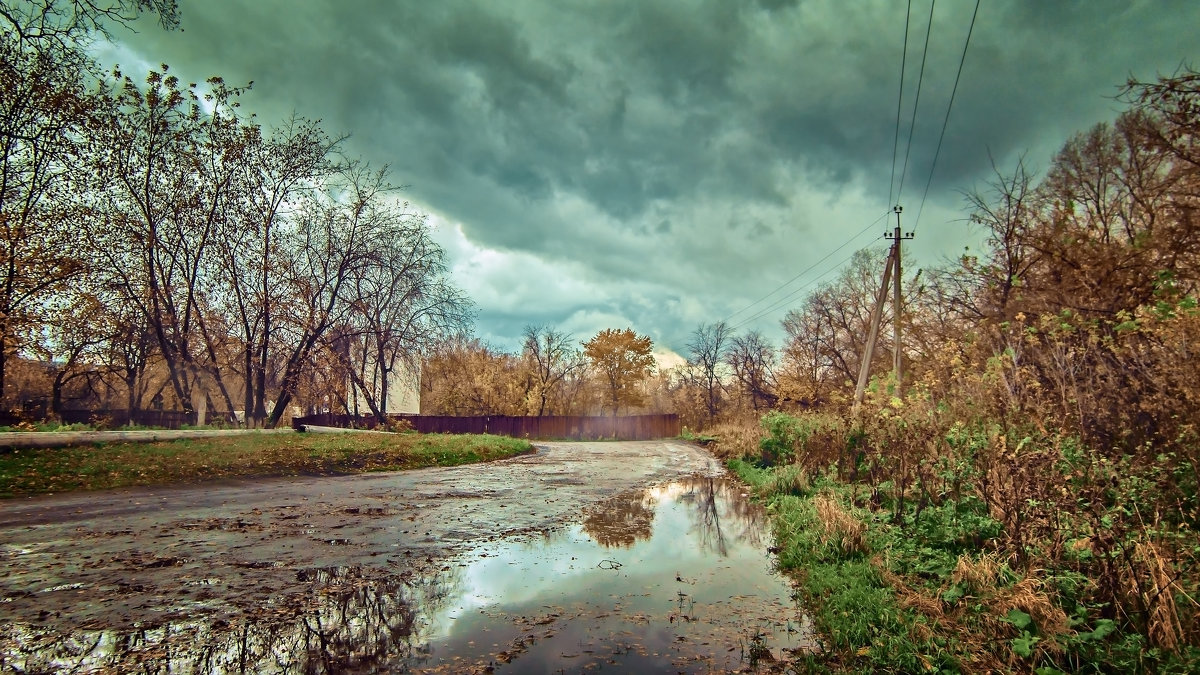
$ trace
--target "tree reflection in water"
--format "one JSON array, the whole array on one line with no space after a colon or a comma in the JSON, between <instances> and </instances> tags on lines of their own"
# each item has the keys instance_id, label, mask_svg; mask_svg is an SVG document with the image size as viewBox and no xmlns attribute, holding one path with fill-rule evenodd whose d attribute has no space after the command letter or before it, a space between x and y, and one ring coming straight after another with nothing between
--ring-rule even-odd
<instances>
[{"instance_id":1,"label":"tree reflection in water","mask_svg":"<svg viewBox=\"0 0 1200 675\"><path fill-rule=\"evenodd\" d=\"M431 617L441 609L460 582L455 571L443 571L424 577L396 575L354 566L298 571L298 580L312 585L299 594L267 602L251 612L210 621L183 620L156 627L125 630L82 630L66 632L25 624L10 624L0 629L0 670L8 672L142 672L202 673L224 672L331 673L377 669L381 664L426 661L433 627Z\"/></svg>"},{"instance_id":2,"label":"tree reflection in water","mask_svg":"<svg viewBox=\"0 0 1200 675\"><path fill-rule=\"evenodd\" d=\"M607 668L699 672L740 667L730 647L746 643L746 635L767 635L778 648L808 645L808 636L790 630L799 612L787 605L788 587L765 566L765 521L761 507L748 501L742 485L723 478L693 478L615 497L586 512L583 522L542 539L481 543L478 552L432 563L431 573L351 566L296 570L291 593L272 597L251 593L242 596L252 607L218 606L202 600L174 606L175 619L153 628L66 631L33 624L0 625L0 672L228 672L311 673L407 671L463 672L468 665L481 671L498 659L497 648L514 662L514 672L580 670L586 661ZM619 575L594 564L612 547L621 547Z\"/></svg>"},{"instance_id":3,"label":"tree reflection in water","mask_svg":"<svg viewBox=\"0 0 1200 675\"><path fill-rule=\"evenodd\" d=\"M762 545L764 531L761 506L750 501L744 494L744 486L728 479L705 477L678 482L684 492L678 500L693 504L692 523L697 532L697 541L703 550L715 553L722 557L728 556L729 539L755 547ZM734 529L732 533L726 531L731 525Z\"/></svg>"},{"instance_id":4,"label":"tree reflection in water","mask_svg":"<svg viewBox=\"0 0 1200 675\"><path fill-rule=\"evenodd\" d=\"M630 548L638 541L649 539L652 534L657 500L644 491L638 491L617 496L604 502L589 510L582 524L583 531L600 545L609 548Z\"/></svg>"},{"instance_id":5,"label":"tree reflection in water","mask_svg":"<svg viewBox=\"0 0 1200 675\"><path fill-rule=\"evenodd\" d=\"M636 542L651 539L657 507L676 502L692 506L689 514L701 551L724 557L728 555L729 538L753 546L761 545L764 533L761 507L748 499L741 484L724 478L694 477L643 491L622 494L605 501L588 511L582 524L584 533L606 548L631 548Z\"/></svg>"}]
</instances>

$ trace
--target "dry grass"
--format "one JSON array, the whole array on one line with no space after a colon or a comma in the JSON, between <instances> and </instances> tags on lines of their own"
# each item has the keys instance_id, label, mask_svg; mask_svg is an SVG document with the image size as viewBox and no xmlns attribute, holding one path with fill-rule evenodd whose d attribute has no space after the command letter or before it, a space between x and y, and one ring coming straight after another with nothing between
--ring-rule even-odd
<instances>
[{"instance_id":1,"label":"dry grass","mask_svg":"<svg viewBox=\"0 0 1200 675\"><path fill-rule=\"evenodd\" d=\"M965 583L976 595L985 595L993 593L1001 581L1001 571L1003 563L999 556L993 553L984 553L977 560L966 554L960 555L951 576L952 582L956 584Z\"/></svg>"},{"instance_id":2,"label":"dry grass","mask_svg":"<svg viewBox=\"0 0 1200 675\"><path fill-rule=\"evenodd\" d=\"M987 648L988 638L964 626L962 613L957 611L948 613L940 599L928 595L916 584L890 571L881 557L877 555L870 560L882 580L895 594L899 606L923 615L928 622L914 622L910 628L912 637L918 640L929 640L939 635L953 635L961 644L969 646L958 666L963 673L997 673L1011 669Z\"/></svg>"},{"instance_id":3,"label":"dry grass","mask_svg":"<svg viewBox=\"0 0 1200 675\"><path fill-rule=\"evenodd\" d=\"M720 460L737 459L759 455L760 440L765 437L765 432L756 419L736 422L725 422L710 428L707 433L716 439L709 446L710 451Z\"/></svg>"},{"instance_id":4,"label":"dry grass","mask_svg":"<svg viewBox=\"0 0 1200 675\"><path fill-rule=\"evenodd\" d=\"M817 518L822 527L822 541L826 543L833 541L846 553L862 553L867 550L864 538L867 529L865 525L844 509L836 498L828 494L819 494L813 498L813 504L816 510Z\"/></svg>"},{"instance_id":5,"label":"dry grass","mask_svg":"<svg viewBox=\"0 0 1200 675\"><path fill-rule=\"evenodd\" d=\"M1015 608L1031 616L1042 636L1053 637L1070 633L1068 618L1064 611L1053 602L1045 591L1043 582L1035 577L1027 576L1010 587L999 590L988 602L994 616L1005 616Z\"/></svg>"},{"instance_id":6,"label":"dry grass","mask_svg":"<svg viewBox=\"0 0 1200 675\"><path fill-rule=\"evenodd\" d=\"M1152 644L1167 651L1176 651L1184 641L1184 634L1177 605L1174 597L1177 577L1169 560L1164 557L1157 546L1150 542L1140 542L1134 548L1134 575L1129 581L1130 591L1140 596L1141 601L1148 613L1148 633Z\"/></svg>"}]
</instances>

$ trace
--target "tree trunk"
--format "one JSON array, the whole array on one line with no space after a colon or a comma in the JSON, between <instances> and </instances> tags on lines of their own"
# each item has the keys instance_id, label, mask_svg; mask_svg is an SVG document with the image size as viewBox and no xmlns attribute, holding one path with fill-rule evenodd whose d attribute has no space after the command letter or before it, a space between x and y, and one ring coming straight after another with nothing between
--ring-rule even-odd
<instances>
[{"instance_id":1,"label":"tree trunk","mask_svg":"<svg viewBox=\"0 0 1200 675\"><path fill-rule=\"evenodd\" d=\"M7 352L7 326L0 326L0 405L6 400L6 382Z\"/></svg>"},{"instance_id":2,"label":"tree trunk","mask_svg":"<svg viewBox=\"0 0 1200 675\"><path fill-rule=\"evenodd\" d=\"M256 421L253 414L254 398L254 369L253 351L252 346L248 344L243 351L244 382L243 393L243 424L246 429L250 429L256 427Z\"/></svg>"}]
</instances>

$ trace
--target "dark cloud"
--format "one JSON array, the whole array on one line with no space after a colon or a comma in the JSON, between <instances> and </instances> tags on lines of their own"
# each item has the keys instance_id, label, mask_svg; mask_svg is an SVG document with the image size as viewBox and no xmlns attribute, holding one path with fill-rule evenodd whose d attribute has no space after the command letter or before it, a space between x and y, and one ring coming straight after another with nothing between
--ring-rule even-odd
<instances>
[{"instance_id":1,"label":"dark cloud","mask_svg":"<svg viewBox=\"0 0 1200 675\"><path fill-rule=\"evenodd\" d=\"M298 112L352 135L346 149L392 168L414 202L457 224L472 246L573 265L567 273L612 293L560 305L551 310L482 307L480 329L507 336L525 313L537 322L619 316L679 332L738 308L815 261L887 209L906 4L897 2L665 0L533 2L390 2L181 0L184 33L164 33L148 26L121 40L149 64L166 60L193 80L217 73L232 82L256 81L247 103L266 122ZM1198 56L1193 26L1200 25L1200 5L1185 0L1056 2L983 3L923 220L936 242L960 243L959 190L987 177L991 156L1003 165L1024 151L1042 165L1069 134L1114 116L1122 106L1112 98L1128 75L1150 79ZM956 2L936 6L920 101L902 199L910 212L922 196L974 3ZM900 154L903 159L929 3L913 2Z\"/></svg>"}]
</instances>

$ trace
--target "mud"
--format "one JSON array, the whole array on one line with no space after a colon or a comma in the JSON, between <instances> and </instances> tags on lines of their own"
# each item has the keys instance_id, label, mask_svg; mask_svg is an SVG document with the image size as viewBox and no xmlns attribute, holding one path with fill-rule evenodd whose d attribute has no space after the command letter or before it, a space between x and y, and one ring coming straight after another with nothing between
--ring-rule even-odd
<instances>
[{"instance_id":1,"label":"mud","mask_svg":"<svg viewBox=\"0 0 1200 675\"><path fill-rule=\"evenodd\" d=\"M687 443L665 442L539 443L537 453L490 464L362 476L265 480L45 497L0 503L0 670L31 671L72 669L119 672L219 672L248 669L260 672L366 672L407 670L433 672L574 672L605 668L627 672L718 672L766 666L812 644L802 613L789 599L788 585L770 571L761 511L748 502L711 456Z\"/></svg>"}]
</instances>

